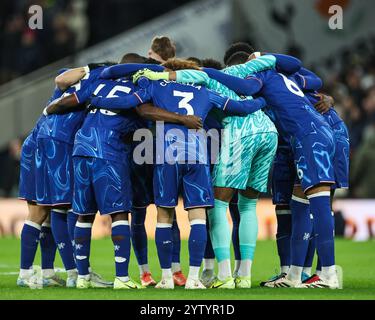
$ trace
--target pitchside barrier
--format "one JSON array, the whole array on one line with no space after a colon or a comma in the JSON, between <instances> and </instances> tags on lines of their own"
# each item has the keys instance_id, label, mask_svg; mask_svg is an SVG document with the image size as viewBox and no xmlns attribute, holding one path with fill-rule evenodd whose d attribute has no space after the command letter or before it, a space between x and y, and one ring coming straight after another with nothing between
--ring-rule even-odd
<instances>
[{"instance_id":1,"label":"pitchside barrier","mask_svg":"<svg viewBox=\"0 0 375 320\"><path fill-rule=\"evenodd\" d=\"M334 210L342 215L345 221L345 227L343 232L345 237L357 241L364 241L375 237L375 200L362 200L344 199L334 201ZM4 237L15 236L19 238L23 223L27 215L27 205L25 201L14 199L0 199L0 238ZM258 201L257 209L257 213L259 225L259 239L270 239L275 238L276 230L276 220L274 208L270 199L262 199ZM109 217L98 215L93 226L93 238L100 238L109 236L111 231L111 223ZM176 208L178 225L179 225L182 239L187 239L190 228L187 215L183 208L181 200ZM146 226L147 232L150 238L154 237L156 222L156 209L153 204L147 209ZM228 218L231 224L229 212L228 213Z\"/></svg>"}]
</instances>

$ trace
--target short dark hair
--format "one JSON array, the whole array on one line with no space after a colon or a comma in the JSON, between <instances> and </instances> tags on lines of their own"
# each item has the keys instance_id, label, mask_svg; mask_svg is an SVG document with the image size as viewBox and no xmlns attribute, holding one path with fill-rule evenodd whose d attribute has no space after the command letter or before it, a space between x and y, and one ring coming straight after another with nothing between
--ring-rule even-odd
<instances>
[{"instance_id":1,"label":"short dark hair","mask_svg":"<svg viewBox=\"0 0 375 320\"><path fill-rule=\"evenodd\" d=\"M201 59L200 59L196 57L190 57L186 58L186 60L195 62L198 66L202 66L202 62Z\"/></svg>"},{"instance_id":2,"label":"short dark hair","mask_svg":"<svg viewBox=\"0 0 375 320\"><path fill-rule=\"evenodd\" d=\"M174 44L169 37L165 36L158 36L153 38L151 45L151 49L161 57L165 61L171 58L174 58L176 54L176 48Z\"/></svg>"},{"instance_id":3,"label":"short dark hair","mask_svg":"<svg viewBox=\"0 0 375 320\"><path fill-rule=\"evenodd\" d=\"M202 60L202 66L204 67L211 68L219 70L223 69L223 66L221 62L215 59L211 58L207 58Z\"/></svg>"},{"instance_id":4,"label":"short dark hair","mask_svg":"<svg viewBox=\"0 0 375 320\"><path fill-rule=\"evenodd\" d=\"M247 55L250 55L255 51L253 47L249 44L245 42L234 42L236 43L232 43L226 51L223 60L225 65L228 65L228 60L234 53L239 52L245 52L249 54Z\"/></svg>"},{"instance_id":5,"label":"short dark hair","mask_svg":"<svg viewBox=\"0 0 375 320\"><path fill-rule=\"evenodd\" d=\"M160 65L161 63L161 62L156 60L152 58L146 58L144 62L146 64L155 64Z\"/></svg>"},{"instance_id":6,"label":"short dark hair","mask_svg":"<svg viewBox=\"0 0 375 320\"><path fill-rule=\"evenodd\" d=\"M121 59L119 63L145 63L146 58L136 53L126 53Z\"/></svg>"},{"instance_id":7,"label":"short dark hair","mask_svg":"<svg viewBox=\"0 0 375 320\"><path fill-rule=\"evenodd\" d=\"M229 57L227 62L227 66L230 66L245 63L248 59L249 55L248 53L243 51L240 51L235 53Z\"/></svg>"}]
</instances>

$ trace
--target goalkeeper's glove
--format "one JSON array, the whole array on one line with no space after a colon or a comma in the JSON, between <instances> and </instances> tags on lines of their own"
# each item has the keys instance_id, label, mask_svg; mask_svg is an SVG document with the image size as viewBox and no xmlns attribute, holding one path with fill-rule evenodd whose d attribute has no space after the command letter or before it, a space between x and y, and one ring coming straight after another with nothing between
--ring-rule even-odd
<instances>
[{"instance_id":1,"label":"goalkeeper's glove","mask_svg":"<svg viewBox=\"0 0 375 320\"><path fill-rule=\"evenodd\" d=\"M139 79L141 77L145 77L151 80L169 80L169 72L155 72L148 69L144 69L137 72L137 73L133 75L133 83L136 83Z\"/></svg>"}]
</instances>

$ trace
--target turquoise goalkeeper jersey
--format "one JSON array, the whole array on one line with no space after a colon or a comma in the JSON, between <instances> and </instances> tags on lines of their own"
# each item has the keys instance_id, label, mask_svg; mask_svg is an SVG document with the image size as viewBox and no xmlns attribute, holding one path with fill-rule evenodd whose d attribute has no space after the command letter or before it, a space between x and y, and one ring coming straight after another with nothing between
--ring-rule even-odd
<instances>
[{"instance_id":1,"label":"turquoise goalkeeper jersey","mask_svg":"<svg viewBox=\"0 0 375 320\"><path fill-rule=\"evenodd\" d=\"M222 121L224 128L228 130L232 140L236 140L253 134L273 132L277 132L276 128L273 123L263 111L258 111L246 116L224 116ZM192 83L205 85L208 88L222 95L235 100L241 100L242 98L235 93L235 92L216 80L210 78L205 72L196 70L181 70L176 72L176 81L183 83ZM244 78L254 73L268 69L274 68L276 63L276 58L271 55L265 55L240 65L233 66L223 69L223 72L239 77ZM247 97L248 99L252 99L252 97Z\"/></svg>"}]
</instances>

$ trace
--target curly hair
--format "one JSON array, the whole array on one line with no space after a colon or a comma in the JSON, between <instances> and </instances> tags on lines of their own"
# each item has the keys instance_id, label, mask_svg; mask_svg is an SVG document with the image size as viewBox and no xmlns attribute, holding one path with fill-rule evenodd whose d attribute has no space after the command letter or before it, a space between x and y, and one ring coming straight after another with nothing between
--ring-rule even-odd
<instances>
[{"instance_id":1,"label":"curly hair","mask_svg":"<svg viewBox=\"0 0 375 320\"><path fill-rule=\"evenodd\" d=\"M151 48L154 52L158 54L163 60L167 60L170 58L174 58L176 54L176 48L174 44L171 40L171 39L165 36L157 36L152 39Z\"/></svg>"},{"instance_id":2,"label":"curly hair","mask_svg":"<svg viewBox=\"0 0 375 320\"><path fill-rule=\"evenodd\" d=\"M169 59L161 65L164 66L166 68L174 71L188 69L200 70L200 69L197 63L193 61L176 58L171 58L173 59Z\"/></svg>"}]
</instances>

